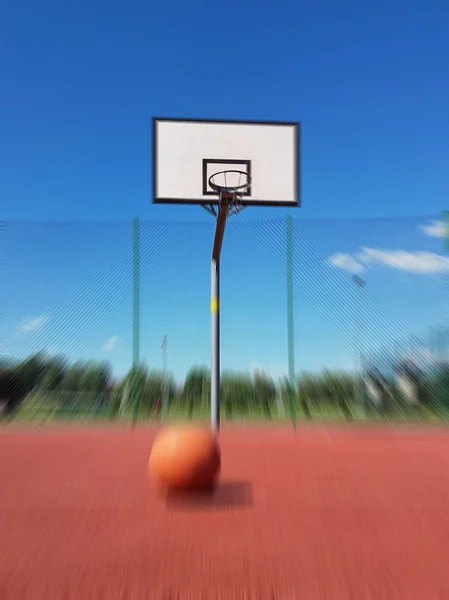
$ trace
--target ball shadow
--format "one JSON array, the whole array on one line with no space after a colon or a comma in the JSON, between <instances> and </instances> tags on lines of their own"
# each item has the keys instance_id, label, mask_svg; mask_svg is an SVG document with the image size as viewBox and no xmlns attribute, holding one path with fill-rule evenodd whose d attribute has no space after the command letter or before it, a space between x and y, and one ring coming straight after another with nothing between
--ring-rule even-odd
<instances>
[{"instance_id":1,"label":"ball shadow","mask_svg":"<svg viewBox=\"0 0 449 600\"><path fill-rule=\"evenodd\" d=\"M166 503L167 507L173 510L213 510L253 506L253 496L252 485L249 481L241 480L224 480L218 484L215 488L197 491L190 491L170 490L165 492Z\"/></svg>"}]
</instances>

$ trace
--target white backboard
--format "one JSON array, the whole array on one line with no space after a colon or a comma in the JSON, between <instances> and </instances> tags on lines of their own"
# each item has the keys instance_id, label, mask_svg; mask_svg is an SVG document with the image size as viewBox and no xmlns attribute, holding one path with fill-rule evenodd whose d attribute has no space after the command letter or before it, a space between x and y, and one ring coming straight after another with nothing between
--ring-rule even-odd
<instances>
[{"instance_id":1,"label":"white backboard","mask_svg":"<svg viewBox=\"0 0 449 600\"><path fill-rule=\"evenodd\" d=\"M244 205L258 205L295 206L300 204L300 123L167 119L153 118L153 202L158 203L212 204L218 203L218 195L208 186L208 179L213 173L229 169L243 171L251 176L251 186L241 199Z\"/></svg>"}]
</instances>

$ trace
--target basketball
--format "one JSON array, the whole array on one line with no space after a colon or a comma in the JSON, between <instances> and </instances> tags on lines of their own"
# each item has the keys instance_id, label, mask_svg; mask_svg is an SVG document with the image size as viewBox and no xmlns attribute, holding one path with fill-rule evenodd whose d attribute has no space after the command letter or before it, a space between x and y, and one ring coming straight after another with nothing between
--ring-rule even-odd
<instances>
[{"instance_id":1,"label":"basketball","mask_svg":"<svg viewBox=\"0 0 449 600\"><path fill-rule=\"evenodd\" d=\"M148 467L149 473L153 480L162 487L187 490L195 490L212 488L217 481L220 471L221 462L219 445L216 436L209 430L204 428L183 426L168 428L159 433L153 444Z\"/></svg>"}]
</instances>

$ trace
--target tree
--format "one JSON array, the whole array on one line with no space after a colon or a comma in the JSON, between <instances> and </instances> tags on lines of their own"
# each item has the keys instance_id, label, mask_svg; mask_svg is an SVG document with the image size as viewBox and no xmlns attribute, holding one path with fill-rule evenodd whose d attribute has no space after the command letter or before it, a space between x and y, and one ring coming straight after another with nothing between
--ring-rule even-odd
<instances>
[{"instance_id":1,"label":"tree","mask_svg":"<svg viewBox=\"0 0 449 600\"><path fill-rule=\"evenodd\" d=\"M61 358L53 358L48 361L48 368L42 380L40 387L43 391L54 391L58 389L61 385L64 378L66 376L67 364L65 360Z\"/></svg>"},{"instance_id":2,"label":"tree","mask_svg":"<svg viewBox=\"0 0 449 600\"><path fill-rule=\"evenodd\" d=\"M297 384L297 388L298 394L300 398L300 402L305 403L308 407L311 405L318 404L320 400L321 393L319 380L317 376L308 372L304 372L298 377Z\"/></svg>"},{"instance_id":3,"label":"tree","mask_svg":"<svg viewBox=\"0 0 449 600\"><path fill-rule=\"evenodd\" d=\"M77 392L82 390L82 383L85 378L86 365L84 361L77 361L66 369L62 380L60 384L60 390L68 392Z\"/></svg>"},{"instance_id":4,"label":"tree","mask_svg":"<svg viewBox=\"0 0 449 600\"><path fill-rule=\"evenodd\" d=\"M164 379L164 371L152 370L148 374L145 391L145 397L148 403L148 409L151 415L153 416L157 401L162 401L164 394L164 384L167 386L167 403L170 404L175 395L176 385L172 374L166 373Z\"/></svg>"},{"instance_id":5,"label":"tree","mask_svg":"<svg viewBox=\"0 0 449 600\"><path fill-rule=\"evenodd\" d=\"M235 413L241 414L244 413L249 414L249 408L254 402L254 390L250 375L245 373L240 373L226 372L222 374L220 387L221 393L221 400L226 414L232 419Z\"/></svg>"},{"instance_id":6,"label":"tree","mask_svg":"<svg viewBox=\"0 0 449 600\"><path fill-rule=\"evenodd\" d=\"M108 388L111 380L111 370L110 365L106 362L98 363L91 361L85 364L80 377L80 389L85 392L91 392L100 394L104 394Z\"/></svg>"},{"instance_id":7,"label":"tree","mask_svg":"<svg viewBox=\"0 0 449 600\"><path fill-rule=\"evenodd\" d=\"M149 374L146 364L142 363L142 364L132 367L123 381L124 387L130 401L133 402L138 402L140 409L144 407L148 408L150 401L148 397L147 383Z\"/></svg>"},{"instance_id":8,"label":"tree","mask_svg":"<svg viewBox=\"0 0 449 600\"><path fill-rule=\"evenodd\" d=\"M322 377L322 381L324 396L327 398L328 402L338 405L343 414L347 419L351 420L353 416L349 406L349 400L353 395L353 382L348 378L346 374L324 370Z\"/></svg>"},{"instance_id":9,"label":"tree","mask_svg":"<svg viewBox=\"0 0 449 600\"><path fill-rule=\"evenodd\" d=\"M4 416L8 417L12 417L14 413L19 407L31 391L37 389L41 383L46 371L47 366L44 353L39 353L30 357L19 363L11 363L0 369L0 399L5 402L5 407Z\"/></svg>"},{"instance_id":10,"label":"tree","mask_svg":"<svg viewBox=\"0 0 449 600\"><path fill-rule=\"evenodd\" d=\"M271 406L275 403L276 397L276 387L273 380L262 371L255 371L253 377L253 386L256 405L261 406L267 418L272 419Z\"/></svg>"},{"instance_id":11,"label":"tree","mask_svg":"<svg viewBox=\"0 0 449 600\"><path fill-rule=\"evenodd\" d=\"M203 403L210 397L210 370L203 366L195 366L187 374L183 389L182 398L183 404L187 403L188 407L188 413L189 419L193 417L195 405Z\"/></svg>"}]
</instances>

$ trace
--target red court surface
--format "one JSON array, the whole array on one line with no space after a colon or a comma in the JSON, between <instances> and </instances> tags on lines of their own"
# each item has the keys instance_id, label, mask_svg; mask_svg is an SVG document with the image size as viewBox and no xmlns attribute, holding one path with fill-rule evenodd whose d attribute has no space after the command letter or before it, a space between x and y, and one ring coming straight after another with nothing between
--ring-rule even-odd
<instances>
[{"instance_id":1,"label":"red court surface","mask_svg":"<svg viewBox=\"0 0 449 600\"><path fill-rule=\"evenodd\" d=\"M442 429L373 429L315 428L301 429L254 427L224 429L221 438L223 460L222 485L213 498L188 500L161 497L147 481L146 466L155 430L142 428L133 431L117 427L19 429L8 427L0 430L0 600L120 600L161 599L348 600L432 600L449 598L449 432Z\"/></svg>"}]
</instances>

